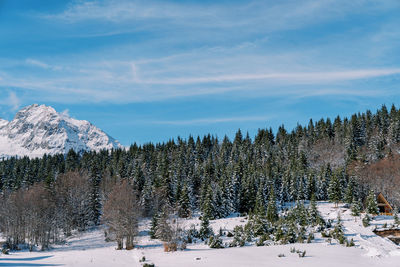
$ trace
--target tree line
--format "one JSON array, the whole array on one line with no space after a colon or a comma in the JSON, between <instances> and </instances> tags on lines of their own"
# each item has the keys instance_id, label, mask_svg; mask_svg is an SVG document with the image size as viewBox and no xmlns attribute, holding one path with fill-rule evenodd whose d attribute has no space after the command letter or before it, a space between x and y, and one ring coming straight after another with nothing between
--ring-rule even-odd
<instances>
[{"instance_id":1,"label":"tree line","mask_svg":"<svg viewBox=\"0 0 400 267\"><path fill-rule=\"evenodd\" d=\"M398 154L400 139L400 111L393 105L390 110L383 106L376 113L368 112L355 114L349 118L322 119L316 122L311 120L306 126L297 125L291 132L281 126L275 133L271 129L260 129L254 138L238 130L231 141L226 135L222 140L209 134L202 137L179 138L163 143L138 145L134 144L127 149L114 149L109 151L69 152L65 155L45 155L41 158L8 158L0 162L1 210L9 213L13 207L16 211L11 215L28 214L28 210L21 209L20 199L32 198L32 204L40 200L46 211L55 216L50 219L51 229L46 223L35 228L48 230L30 230L28 226L23 226L24 230L10 229L24 220L30 221L34 219L2 217L0 228L3 233L19 232L11 238L19 241L43 238L45 247L51 242L56 242L61 230L66 236L74 229L83 229L106 221L119 237L120 245L124 239L130 247L135 230L123 225L123 219L113 227L110 219L126 213L135 226L139 215L131 214L131 208L140 207L140 216L158 216L166 206L177 210L180 217L189 217L196 209L208 214L209 219L222 218L234 212L245 213L252 212L262 199L266 209L272 192L277 203L308 200L314 195L316 200L330 200L338 202L344 199L349 202L365 199L370 189L387 193L387 198L398 204L398 190L387 184L399 182L399 176L388 174L386 168L379 168ZM112 215L119 203L131 203L128 210L121 210ZM369 168L375 169L375 174L367 176L365 172ZM33 213L34 218L47 218L39 212ZM122 192L129 187L129 191L119 194L114 192ZM121 200L112 198L121 195ZM396 165L390 169L396 171Z\"/></svg>"}]
</instances>

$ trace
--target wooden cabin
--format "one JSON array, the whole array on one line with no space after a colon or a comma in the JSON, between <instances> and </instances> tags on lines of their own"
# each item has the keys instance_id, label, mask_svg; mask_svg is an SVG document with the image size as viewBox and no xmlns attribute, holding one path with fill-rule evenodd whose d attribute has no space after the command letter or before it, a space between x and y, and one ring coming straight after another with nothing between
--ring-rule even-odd
<instances>
[{"instance_id":1,"label":"wooden cabin","mask_svg":"<svg viewBox=\"0 0 400 267\"><path fill-rule=\"evenodd\" d=\"M383 195L384 194L381 193L377 194L377 199L378 207L380 215L393 215L393 209L392 207Z\"/></svg>"}]
</instances>

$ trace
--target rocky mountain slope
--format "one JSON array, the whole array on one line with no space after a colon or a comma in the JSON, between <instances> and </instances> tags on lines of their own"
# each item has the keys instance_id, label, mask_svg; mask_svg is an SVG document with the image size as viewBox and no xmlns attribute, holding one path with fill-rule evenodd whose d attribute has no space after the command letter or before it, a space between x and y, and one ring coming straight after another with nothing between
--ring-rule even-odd
<instances>
[{"instance_id":1,"label":"rocky mountain slope","mask_svg":"<svg viewBox=\"0 0 400 267\"><path fill-rule=\"evenodd\" d=\"M33 104L22 109L18 112L12 121L0 119L0 157L20 156L39 157L45 154L67 153L71 148L78 152L81 151L93 150L98 151L104 149L108 149L122 147L119 142L108 135L88 121L74 119L63 113L59 113L51 107L43 105Z\"/></svg>"}]
</instances>

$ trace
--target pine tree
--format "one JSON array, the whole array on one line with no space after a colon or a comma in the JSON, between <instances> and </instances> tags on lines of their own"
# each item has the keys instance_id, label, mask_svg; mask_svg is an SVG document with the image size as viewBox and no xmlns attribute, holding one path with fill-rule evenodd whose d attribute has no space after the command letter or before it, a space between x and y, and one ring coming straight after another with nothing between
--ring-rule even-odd
<instances>
[{"instance_id":1,"label":"pine tree","mask_svg":"<svg viewBox=\"0 0 400 267\"><path fill-rule=\"evenodd\" d=\"M199 231L199 235L202 240L206 239L213 235L214 234L212 229L209 225L209 220L207 216L202 216L201 221L201 226Z\"/></svg>"},{"instance_id":2,"label":"pine tree","mask_svg":"<svg viewBox=\"0 0 400 267\"><path fill-rule=\"evenodd\" d=\"M376 215L380 212L379 211L375 194L374 195L374 191L370 190L370 191L367 197L366 204L367 213L374 215Z\"/></svg>"},{"instance_id":3,"label":"pine tree","mask_svg":"<svg viewBox=\"0 0 400 267\"><path fill-rule=\"evenodd\" d=\"M334 174L330 182L328 189L329 200L332 202L334 202L336 207L337 207L342 195L342 189L340 181L338 175Z\"/></svg>"},{"instance_id":4,"label":"pine tree","mask_svg":"<svg viewBox=\"0 0 400 267\"><path fill-rule=\"evenodd\" d=\"M270 191L269 197L266 214L267 220L272 223L276 222L278 219L279 218L277 209L276 204L276 198L274 193L273 186L271 186Z\"/></svg>"},{"instance_id":5,"label":"pine tree","mask_svg":"<svg viewBox=\"0 0 400 267\"><path fill-rule=\"evenodd\" d=\"M178 206L179 206L178 211L179 216L183 218L187 218L191 216L190 202L188 189L186 184L185 184L181 192L179 201Z\"/></svg>"},{"instance_id":6,"label":"pine tree","mask_svg":"<svg viewBox=\"0 0 400 267\"><path fill-rule=\"evenodd\" d=\"M257 192L255 208L254 209L254 213L261 216L265 216L266 212L265 208L265 204L263 190L262 186L260 185Z\"/></svg>"},{"instance_id":7,"label":"pine tree","mask_svg":"<svg viewBox=\"0 0 400 267\"><path fill-rule=\"evenodd\" d=\"M149 233L151 239L153 239L157 238L156 234L158 221L159 219L159 215L156 211L156 214L155 212L152 218L151 225Z\"/></svg>"},{"instance_id":8,"label":"pine tree","mask_svg":"<svg viewBox=\"0 0 400 267\"><path fill-rule=\"evenodd\" d=\"M360 200L356 200L358 201L353 201L351 208L352 216L356 217L359 216L360 216L362 209L362 205Z\"/></svg>"},{"instance_id":9,"label":"pine tree","mask_svg":"<svg viewBox=\"0 0 400 267\"><path fill-rule=\"evenodd\" d=\"M305 226L308 225L308 217L307 211L305 207L303 202L302 201L298 201L295 208L295 212L296 220L301 226Z\"/></svg>"},{"instance_id":10,"label":"pine tree","mask_svg":"<svg viewBox=\"0 0 400 267\"><path fill-rule=\"evenodd\" d=\"M311 196L311 200L309 210L309 216L313 225L321 224L323 221L323 219L319 212L317 208L316 199L315 195L314 194Z\"/></svg>"},{"instance_id":11,"label":"pine tree","mask_svg":"<svg viewBox=\"0 0 400 267\"><path fill-rule=\"evenodd\" d=\"M203 204L202 211L202 216L208 218L206 219L211 220L215 218L215 209L212 192L211 185L209 185L207 189L207 193Z\"/></svg>"},{"instance_id":12,"label":"pine tree","mask_svg":"<svg viewBox=\"0 0 400 267\"><path fill-rule=\"evenodd\" d=\"M350 179L347 186L345 193L344 199L345 203L350 204L354 203L353 202L354 192L354 183L352 179Z\"/></svg>"},{"instance_id":13,"label":"pine tree","mask_svg":"<svg viewBox=\"0 0 400 267\"><path fill-rule=\"evenodd\" d=\"M393 214L394 224L396 225L400 225L400 221L398 216L398 212L396 207L395 206L393 210L394 216Z\"/></svg>"}]
</instances>

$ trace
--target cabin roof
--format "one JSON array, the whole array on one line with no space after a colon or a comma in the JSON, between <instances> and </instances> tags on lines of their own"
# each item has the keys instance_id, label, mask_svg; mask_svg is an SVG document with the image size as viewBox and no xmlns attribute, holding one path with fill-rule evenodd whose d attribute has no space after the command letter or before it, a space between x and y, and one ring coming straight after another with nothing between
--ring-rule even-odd
<instances>
[{"instance_id":1,"label":"cabin roof","mask_svg":"<svg viewBox=\"0 0 400 267\"><path fill-rule=\"evenodd\" d=\"M383 205L387 206L392 210L393 210L392 206L390 204L386 199L382 193L380 192L377 194L377 198L378 206L381 205Z\"/></svg>"}]
</instances>

